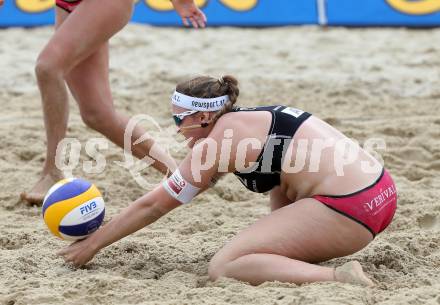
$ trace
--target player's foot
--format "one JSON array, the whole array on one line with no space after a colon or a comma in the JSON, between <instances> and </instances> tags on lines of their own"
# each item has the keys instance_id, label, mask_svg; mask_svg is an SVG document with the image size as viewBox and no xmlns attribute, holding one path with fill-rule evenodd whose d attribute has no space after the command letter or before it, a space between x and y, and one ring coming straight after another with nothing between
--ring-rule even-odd
<instances>
[{"instance_id":1,"label":"player's foot","mask_svg":"<svg viewBox=\"0 0 440 305\"><path fill-rule=\"evenodd\" d=\"M29 192L25 192L21 193L21 199L30 205L42 205L43 200L47 192L55 183L64 178L61 172L54 172L56 173L47 174L43 175Z\"/></svg>"},{"instance_id":2,"label":"player's foot","mask_svg":"<svg viewBox=\"0 0 440 305\"><path fill-rule=\"evenodd\" d=\"M335 268L335 280L340 282L347 283L357 284L365 286L374 286L374 283L367 277L363 271L362 267L358 261L351 261L346 263L341 266Z\"/></svg>"}]
</instances>

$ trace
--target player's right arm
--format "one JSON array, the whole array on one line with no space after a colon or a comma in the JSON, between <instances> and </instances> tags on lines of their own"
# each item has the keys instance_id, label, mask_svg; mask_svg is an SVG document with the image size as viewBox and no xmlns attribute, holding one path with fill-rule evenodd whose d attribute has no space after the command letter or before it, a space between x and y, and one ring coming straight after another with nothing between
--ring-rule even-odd
<instances>
[{"instance_id":1,"label":"player's right arm","mask_svg":"<svg viewBox=\"0 0 440 305\"><path fill-rule=\"evenodd\" d=\"M99 250L145 227L154 222L175 208L185 203L189 203L191 199L209 187L213 178L218 172L218 153L216 150L211 156L207 156L206 145L203 140L201 144L196 145L183 161L179 168L166 180L152 191L138 199L116 216L108 223L99 229L86 239L75 243L61 250L58 254L64 257L65 260L72 263L77 266L82 266L91 260ZM201 170L198 166L193 166L193 161L200 158L205 160L212 157L211 168Z\"/></svg>"}]
</instances>

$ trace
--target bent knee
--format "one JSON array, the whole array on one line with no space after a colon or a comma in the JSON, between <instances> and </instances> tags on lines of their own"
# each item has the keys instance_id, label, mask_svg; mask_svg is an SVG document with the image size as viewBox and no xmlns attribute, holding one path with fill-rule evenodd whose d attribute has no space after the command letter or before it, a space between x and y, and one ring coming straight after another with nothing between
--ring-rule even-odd
<instances>
[{"instance_id":1,"label":"bent knee","mask_svg":"<svg viewBox=\"0 0 440 305\"><path fill-rule=\"evenodd\" d=\"M44 53L41 53L36 62L35 67L35 72L37 79L41 80L45 80L49 78L62 77L63 73L63 69L57 64L57 60L55 58L56 56L51 57L51 54L49 54L42 52Z\"/></svg>"},{"instance_id":2,"label":"bent knee","mask_svg":"<svg viewBox=\"0 0 440 305\"><path fill-rule=\"evenodd\" d=\"M97 131L99 131L104 128L105 120L104 116L101 112L96 110L91 110L93 111L85 111L81 112L81 117L86 126L93 129Z\"/></svg>"},{"instance_id":3,"label":"bent knee","mask_svg":"<svg viewBox=\"0 0 440 305\"><path fill-rule=\"evenodd\" d=\"M95 109L91 110L85 110L81 111L81 117L86 126L95 130L99 132L104 133L109 128L109 124L114 124L114 121L116 116L114 113L107 110L102 110Z\"/></svg>"}]
</instances>

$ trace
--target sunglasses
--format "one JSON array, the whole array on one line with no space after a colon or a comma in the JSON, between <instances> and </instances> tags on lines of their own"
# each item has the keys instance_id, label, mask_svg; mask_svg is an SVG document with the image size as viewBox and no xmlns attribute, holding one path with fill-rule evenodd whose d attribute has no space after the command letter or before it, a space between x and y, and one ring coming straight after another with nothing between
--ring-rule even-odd
<instances>
[{"instance_id":1,"label":"sunglasses","mask_svg":"<svg viewBox=\"0 0 440 305\"><path fill-rule=\"evenodd\" d=\"M190 110L181 113L175 114L173 114L173 118L176 125L179 126L181 125L185 117L192 115L200 111L194 110Z\"/></svg>"}]
</instances>

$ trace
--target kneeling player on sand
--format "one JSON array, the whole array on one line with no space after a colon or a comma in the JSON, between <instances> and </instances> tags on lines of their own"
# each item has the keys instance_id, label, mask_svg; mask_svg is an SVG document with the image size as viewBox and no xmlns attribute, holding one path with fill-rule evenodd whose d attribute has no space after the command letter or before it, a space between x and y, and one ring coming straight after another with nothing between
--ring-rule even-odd
<instances>
[{"instance_id":1,"label":"kneeling player on sand","mask_svg":"<svg viewBox=\"0 0 440 305\"><path fill-rule=\"evenodd\" d=\"M218 175L228 172L235 174L248 189L255 192L270 192L270 203L272 212L238 234L213 257L209 266L209 277L214 280L221 276L230 277L257 285L266 281L279 281L297 283L324 281L337 281L372 285L371 281L365 276L359 263L354 261L335 268L313 264L335 258L353 254L368 245L374 237L389 225L396 209L397 196L395 186L389 174L378 161L334 128L318 118L298 109L281 106L246 108L233 107L239 94L236 79L230 76L220 78L200 77L179 84L172 98L174 118L180 130L190 141L191 151L170 178L150 192L137 200L87 239L73 244L59 252L65 259L78 266L86 264L102 248L152 223L173 209L189 202L199 193L207 189ZM357 154L347 163L347 145L356 148Z\"/></svg>"}]
</instances>

